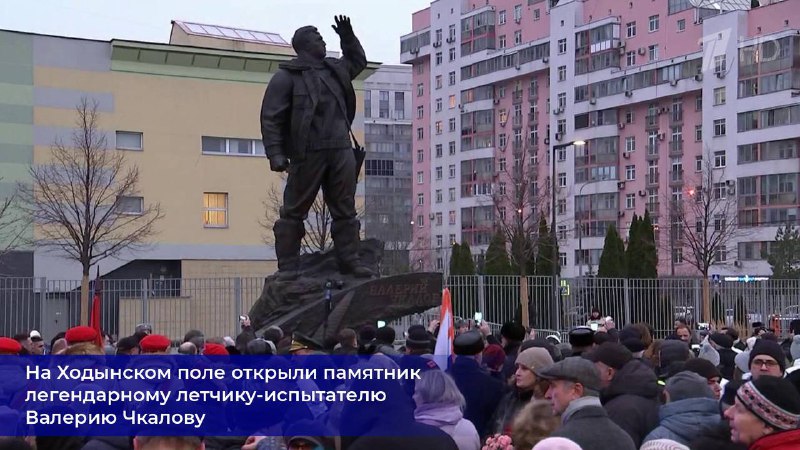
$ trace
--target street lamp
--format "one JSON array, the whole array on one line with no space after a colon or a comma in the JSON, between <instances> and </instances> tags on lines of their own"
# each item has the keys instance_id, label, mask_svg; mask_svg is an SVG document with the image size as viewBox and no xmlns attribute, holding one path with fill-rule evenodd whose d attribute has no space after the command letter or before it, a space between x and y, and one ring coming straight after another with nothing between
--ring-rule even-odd
<instances>
[{"instance_id":1,"label":"street lamp","mask_svg":"<svg viewBox=\"0 0 800 450\"><path fill-rule=\"evenodd\" d=\"M553 253L551 261L552 265L552 288L555 302L553 310L554 314L556 328L560 330L560 306L559 301L560 297L557 278L558 272L559 256L557 251L556 216L556 190L557 184L556 175L556 161L557 151L561 150L574 145L584 145L585 141L579 140L552 146L551 161L552 170L551 177L551 228L552 250Z\"/></svg>"}]
</instances>

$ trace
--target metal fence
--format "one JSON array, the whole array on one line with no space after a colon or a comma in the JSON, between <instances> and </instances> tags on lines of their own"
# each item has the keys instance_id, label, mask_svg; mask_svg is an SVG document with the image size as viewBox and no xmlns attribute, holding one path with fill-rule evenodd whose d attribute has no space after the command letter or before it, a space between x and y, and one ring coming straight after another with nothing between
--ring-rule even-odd
<instances>
[{"instance_id":1,"label":"metal fence","mask_svg":"<svg viewBox=\"0 0 800 450\"><path fill-rule=\"evenodd\" d=\"M537 329L564 333L574 326L585 325L592 308L598 308L604 316L612 316L618 327L637 322L648 322L661 337L671 330L676 319L682 318L691 323L700 323L703 307L703 284L701 279L604 279L588 277L573 279L553 279L549 277L526 277L530 325ZM101 317L104 329L117 336L131 335L137 323L149 322L161 333L177 339L193 328L202 330L209 336L234 335L238 329L238 315L248 312L261 293L264 278L231 278L103 280ZM80 280L61 281L36 278L0 278L0 335L10 335L35 328L48 337L77 324L80 316ZM736 325L743 329L758 321L783 333L791 319L800 317L800 280L768 280L763 281L711 283L709 294L712 318L716 325ZM470 319L479 311L496 332L502 323L521 318L521 276L468 276L444 278L444 284L451 289L455 317ZM439 316L438 307L424 313L413 315L391 322L400 334L412 324L426 324Z\"/></svg>"}]
</instances>

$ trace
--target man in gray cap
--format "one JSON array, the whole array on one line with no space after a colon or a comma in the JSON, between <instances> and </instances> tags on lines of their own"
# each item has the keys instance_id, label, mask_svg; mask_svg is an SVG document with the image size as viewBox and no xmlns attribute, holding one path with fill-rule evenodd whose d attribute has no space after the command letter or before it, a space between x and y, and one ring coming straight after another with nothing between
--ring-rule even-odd
<instances>
[{"instance_id":1,"label":"man in gray cap","mask_svg":"<svg viewBox=\"0 0 800 450\"><path fill-rule=\"evenodd\" d=\"M552 381L545 396L551 403L555 414L561 416L562 426L550 436L567 438L575 442L584 450L603 450L611 448L618 450L637 450L630 436L611 420L601 404L599 397L601 382L599 372L593 363L581 357L571 357L547 367L535 370L536 376Z\"/></svg>"}]
</instances>

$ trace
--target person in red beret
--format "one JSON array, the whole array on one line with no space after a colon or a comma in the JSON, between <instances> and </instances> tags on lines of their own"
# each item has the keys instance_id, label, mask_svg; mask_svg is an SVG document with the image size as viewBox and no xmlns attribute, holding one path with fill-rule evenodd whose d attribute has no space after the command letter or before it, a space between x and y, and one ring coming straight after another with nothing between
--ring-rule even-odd
<instances>
[{"instance_id":1,"label":"person in red beret","mask_svg":"<svg viewBox=\"0 0 800 450\"><path fill-rule=\"evenodd\" d=\"M204 349L203 354L207 356L226 356L230 354L223 345L214 343L206 342Z\"/></svg>"},{"instance_id":2,"label":"person in red beret","mask_svg":"<svg viewBox=\"0 0 800 450\"><path fill-rule=\"evenodd\" d=\"M80 343L95 343L97 339L97 332L93 328L86 326L77 326L67 330L65 337L68 345L72 345Z\"/></svg>"},{"instance_id":3,"label":"person in red beret","mask_svg":"<svg viewBox=\"0 0 800 450\"><path fill-rule=\"evenodd\" d=\"M171 345L171 341L168 337L161 335L151 334L144 337L139 343L141 354L167 354L168 350Z\"/></svg>"},{"instance_id":4,"label":"person in red beret","mask_svg":"<svg viewBox=\"0 0 800 450\"><path fill-rule=\"evenodd\" d=\"M6 337L0 337L0 355L19 355L22 348L21 344L16 340Z\"/></svg>"}]
</instances>

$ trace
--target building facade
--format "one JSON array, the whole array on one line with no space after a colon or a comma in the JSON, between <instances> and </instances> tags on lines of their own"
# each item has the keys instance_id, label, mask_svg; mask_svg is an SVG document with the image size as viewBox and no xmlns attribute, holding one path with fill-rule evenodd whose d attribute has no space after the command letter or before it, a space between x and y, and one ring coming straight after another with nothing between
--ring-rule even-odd
<instances>
[{"instance_id":1,"label":"building facade","mask_svg":"<svg viewBox=\"0 0 800 450\"><path fill-rule=\"evenodd\" d=\"M385 244L382 272L386 274L407 272L409 268L409 251L412 233L409 214L412 194L412 134L411 67L403 65L383 65L364 82L364 121L366 157L365 163L363 224L365 237L381 239Z\"/></svg>"},{"instance_id":2,"label":"building facade","mask_svg":"<svg viewBox=\"0 0 800 450\"><path fill-rule=\"evenodd\" d=\"M17 181L25 182L29 165L47 162L50 146L59 139L68 142L74 129L75 109L83 97L97 102L101 128L110 151L125 152L128 161L139 166L139 195L122 203L134 215L145 205L159 203L164 214L146 248L100 261L100 275L119 278L190 278L236 276L264 276L275 271L274 251L264 238L272 233L270 224L265 222L267 193L272 189L282 190L282 176L270 171L264 151L258 117L266 85L281 63L294 57L292 47L277 34L194 23L173 22L170 43L154 43L119 40L99 41L5 31L0 32L0 197L13 194ZM11 275L43 277L52 280L80 280L80 265L57 254L37 249L22 249L13 259L28 263ZM360 111L363 80L378 67L374 63L355 81ZM353 131L363 140L363 120L357 119ZM31 226L27 233L37 238L37 230Z\"/></svg>"},{"instance_id":3,"label":"building facade","mask_svg":"<svg viewBox=\"0 0 800 450\"><path fill-rule=\"evenodd\" d=\"M790 1L765 1L751 10L750 1L721 0L706 8L695 8L689 0L640 3L615 0L488 0L439 0L412 16L412 33L401 38L401 61L413 66L414 160L412 260L432 269L446 269L451 242L468 242L476 254L484 251L494 230L502 223L536 217L550 218L554 207L563 277L575 277L596 271L606 231L613 224L625 239L633 216L649 211L657 231L660 274L696 275L700 272L689 263L687 239L678 224L676 208L701 191L713 195L716 203L732 199L732 221L739 230L715 252L712 274L769 275L770 269L764 258L780 224L797 223L800 129L796 125L800 119L800 14ZM719 216L707 219L716 228L727 226Z\"/></svg>"}]
</instances>

